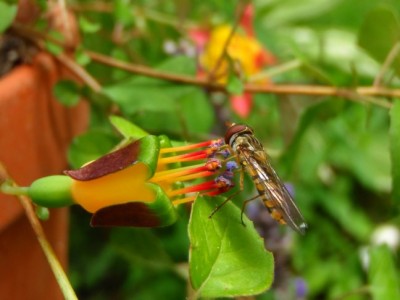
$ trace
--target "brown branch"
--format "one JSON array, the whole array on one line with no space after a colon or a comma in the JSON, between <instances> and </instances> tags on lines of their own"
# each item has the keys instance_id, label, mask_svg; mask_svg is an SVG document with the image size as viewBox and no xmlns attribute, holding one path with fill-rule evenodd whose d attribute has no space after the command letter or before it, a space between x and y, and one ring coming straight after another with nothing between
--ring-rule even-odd
<instances>
[{"instance_id":1,"label":"brown branch","mask_svg":"<svg viewBox=\"0 0 400 300\"><path fill-rule=\"evenodd\" d=\"M205 87L209 87L213 89L224 89L224 85L210 83L206 80L188 76L176 74L169 73L156 70L152 68L141 65L132 64L124 61L118 60L113 58L96 52L90 51L84 51L92 60L109 66L118 68L129 72L160 79L185 84L201 86Z\"/></svg>"},{"instance_id":2,"label":"brown branch","mask_svg":"<svg viewBox=\"0 0 400 300\"><path fill-rule=\"evenodd\" d=\"M299 85L281 84L277 85L271 84L266 85L254 84L246 84L244 87L244 92L255 93L284 94L320 96L336 96L354 100L360 100L360 97L400 97L400 89L392 89L384 87L367 86L351 88L342 88L329 86L309 85ZM164 72L144 66L132 64L122 61L91 51L86 51L92 60L109 66L119 68L126 71L146 76L174 82L182 84L193 85L206 88L210 90L217 90L227 92L225 85L217 83L210 82L206 79ZM364 100L387 108L391 108L391 103L377 99L364 98Z\"/></svg>"},{"instance_id":3,"label":"brown branch","mask_svg":"<svg viewBox=\"0 0 400 300\"><path fill-rule=\"evenodd\" d=\"M100 92L102 88L102 86L98 83L96 79L89 74L82 66L77 63L67 55L63 53L61 53L55 56L54 56L62 65L70 71L81 80L94 91L96 92Z\"/></svg>"}]
</instances>

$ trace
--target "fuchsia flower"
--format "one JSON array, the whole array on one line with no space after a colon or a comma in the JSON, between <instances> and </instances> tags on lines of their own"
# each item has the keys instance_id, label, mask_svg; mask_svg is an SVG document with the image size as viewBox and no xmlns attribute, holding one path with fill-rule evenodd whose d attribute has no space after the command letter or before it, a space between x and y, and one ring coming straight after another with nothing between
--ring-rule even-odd
<instances>
[{"instance_id":1,"label":"fuchsia flower","mask_svg":"<svg viewBox=\"0 0 400 300\"><path fill-rule=\"evenodd\" d=\"M51 176L38 179L28 189L28 193L34 203L48 207L53 207L77 204L93 214L91 222L93 226L133 226L144 227L167 226L176 221L177 215L175 207L180 204L194 201L198 196L205 195L214 196L225 192L232 188L233 170L237 167L235 162L226 162L225 158L229 155L229 151L224 149L224 142L220 140L213 140L191 145L172 147L168 139L164 136L159 137L148 135L126 146L108 154L76 170L65 171L67 176Z\"/></svg>"},{"instance_id":2,"label":"fuchsia flower","mask_svg":"<svg viewBox=\"0 0 400 300\"><path fill-rule=\"evenodd\" d=\"M193 29L189 32L189 35L196 45L199 52L200 71L198 76L208 76L212 73L213 79L220 83L227 83L229 77L232 72L237 74L240 78L244 79L261 71L266 66L275 63L275 57L258 41L254 35L254 30L252 25L253 15L253 5L248 5L245 10L238 29L234 33L226 50L226 56L220 61L220 57L224 55L224 47L233 30L231 26L226 24L217 26L211 30ZM232 108L241 118L246 118L250 113L252 106L252 94L244 93L240 95L232 95L230 99ZM270 84L270 80L261 80L258 84Z\"/></svg>"}]
</instances>

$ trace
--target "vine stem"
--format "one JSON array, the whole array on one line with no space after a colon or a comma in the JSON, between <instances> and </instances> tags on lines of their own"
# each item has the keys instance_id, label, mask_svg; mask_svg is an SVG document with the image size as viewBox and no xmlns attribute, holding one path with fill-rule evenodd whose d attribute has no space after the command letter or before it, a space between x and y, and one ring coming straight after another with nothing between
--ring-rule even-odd
<instances>
[{"instance_id":1,"label":"vine stem","mask_svg":"<svg viewBox=\"0 0 400 300\"><path fill-rule=\"evenodd\" d=\"M17 196L25 212L26 216L43 251L51 269L59 285L65 299L70 300L76 300L78 299L62 267L59 261L56 256L54 251L47 239L42 226L40 222L37 217L32 204L30 200L27 196L19 194ZM4 166L0 162L0 184L2 183L16 189L21 189L10 177L7 172Z\"/></svg>"},{"instance_id":2,"label":"vine stem","mask_svg":"<svg viewBox=\"0 0 400 300\"><path fill-rule=\"evenodd\" d=\"M336 96L345 98L360 102L361 101L369 102L387 108L391 108L392 104L390 102L369 97L400 97L400 89L395 89L379 86L365 86L350 88L343 88L331 86L313 85L274 84L261 85L261 84L248 83L244 85L243 92L258 93L267 93L271 94L325 96ZM217 90L227 92L225 85L209 81L208 79L170 73L153 69L145 66L133 64L118 60L102 54L91 51L86 51L86 53L93 61L124 70L133 73L178 83L203 87L209 90Z\"/></svg>"}]
</instances>

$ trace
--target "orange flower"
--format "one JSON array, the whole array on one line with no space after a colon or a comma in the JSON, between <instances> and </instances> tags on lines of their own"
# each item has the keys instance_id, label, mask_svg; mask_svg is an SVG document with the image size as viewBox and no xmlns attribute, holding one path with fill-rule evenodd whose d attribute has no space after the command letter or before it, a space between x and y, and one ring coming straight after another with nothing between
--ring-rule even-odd
<instances>
[{"instance_id":1,"label":"orange flower","mask_svg":"<svg viewBox=\"0 0 400 300\"><path fill-rule=\"evenodd\" d=\"M261 71L262 67L267 63L272 62L272 57L255 38L240 32L235 32L233 35L227 48L227 53L228 57L224 57L219 65L217 70L215 70L221 56L223 56L224 47L232 31L232 27L229 25L221 25L213 29L208 42L200 58L200 63L205 70L209 72L214 71L214 75L218 82L226 83L229 74L230 60L243 73L240 75L251 76Z\"/></svg>"},{"instance_id":2,"label":"orange flower","mask_svg":"<svg viewBox=\"0 0 400 300\"><path fill-rule=\"evenodd\" d=\"M192 29L189 34L197 46L200 53L199 61L201 69L198 75L203 76L207 74L220 83L226 84L229 80L229 77L233 74L245 81L250 76L258 73L266 66L275 63L275 57L255 38L252 27L253 9L252 5L248 5L240 22L240 27L231 35L233 30L232 26L226 24L217 26L210 31L197 29ZM245 118L251 113L252 103L252 95L244 93L239 95L231 95L230 99L232 108L240 117ZM260 84L270 84L268 78L258 82ZM225 49L228 39L230 39L227 48Z\"/></svg>"}]
</instances>

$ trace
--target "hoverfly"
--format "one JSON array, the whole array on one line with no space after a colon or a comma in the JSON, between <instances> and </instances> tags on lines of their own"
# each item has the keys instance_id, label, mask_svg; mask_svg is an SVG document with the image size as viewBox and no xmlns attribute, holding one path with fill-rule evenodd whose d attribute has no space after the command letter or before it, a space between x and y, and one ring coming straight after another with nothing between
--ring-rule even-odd
<instances>
[{"instance_id":1,"label":"hoverfly","mask_svg":"<svg viewBox=\"0 0 400 300\"><path fill-rule=\"evenodd\" d=\"M230 146L233 152L236 156L242 167L251 177L259 194L255 198L261 198L273 218L282 224L287 224L297 232L304 234L307 227L304 219L288 191L272 167L269 161L270 160L259 140L254 136L253 129L248 126L241 124L231 124L225 135L225 143Z\"/></svg>"}]
</instances>

